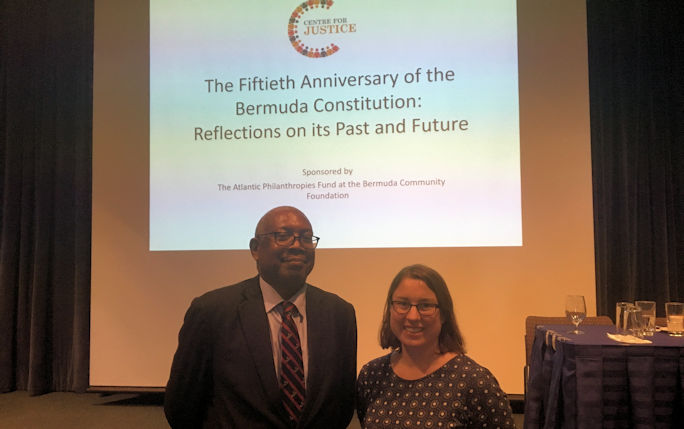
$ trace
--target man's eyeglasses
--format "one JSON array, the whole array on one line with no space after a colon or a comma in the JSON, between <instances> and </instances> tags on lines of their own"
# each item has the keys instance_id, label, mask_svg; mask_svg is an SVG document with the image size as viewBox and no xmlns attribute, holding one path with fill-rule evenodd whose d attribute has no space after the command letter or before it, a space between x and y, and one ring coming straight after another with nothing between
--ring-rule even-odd
<instances>
[{"instance_id":1,"label":"man's eyeglasses","mask_svg":"<svg viewBox=\"0 0 684 429\"><path fill-rule=\"evenodd\" d=\"M320 238L311 234L297 234L290 232L270 232L268 233L257 234L256 237L273 236L274 242L279 246L289 246L293 245L296 239L299 239L301 246L307 248L315 249Z\"/></svg>"},{"instance_id":2,"label":"man's eyeglasses","mask_svg":"<svg viewBox=\"0 0 684 429\"><path fill-rule=\"evenodd\" d=\"M391 306L393 310L397 313L402 315L407 313L415 306L420 315L426 316L430 316L434 315L436 311L439 307L439 304L433 303L424 303L412 304L406 301L391 301Z\"/></svg>"}]
</instances>

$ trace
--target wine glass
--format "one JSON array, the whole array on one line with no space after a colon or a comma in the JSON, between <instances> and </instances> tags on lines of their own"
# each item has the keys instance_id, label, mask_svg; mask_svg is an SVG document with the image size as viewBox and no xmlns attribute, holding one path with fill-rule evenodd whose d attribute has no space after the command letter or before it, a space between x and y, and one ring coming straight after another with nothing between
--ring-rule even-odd
<instances>
[{"instance_id":1,"label":"wine glass","mask_svg":"<svg viewBox=\"0 0 684 429\"><path fill-rule=\"evenodd\" d=\"M585 332L579 331L579 324L585 319L586 315L586 307L585 303L584 296L580 295L568 295L566 299L566 305L565 307L566 317L575 325L575 329L569 332L575 334L582 334Z\"/></svg>"}]
</instances>

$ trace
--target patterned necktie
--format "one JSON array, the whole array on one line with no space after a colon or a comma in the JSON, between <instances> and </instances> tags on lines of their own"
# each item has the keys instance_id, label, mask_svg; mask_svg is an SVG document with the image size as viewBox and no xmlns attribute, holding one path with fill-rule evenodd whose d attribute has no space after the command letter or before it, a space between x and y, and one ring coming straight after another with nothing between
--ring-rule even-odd
<instances>
[{"instance_id":1,"label":"patterned necktie","mask_svg":"<svg viewBox=\"0 0 684 429\"><path fill-rule=\"evenodd\" d=\"M291 422L295 424L299 421L304 402L305 392L305 388L303 362L301 346L298 331L293 319L293 314L297 315L297 309L291 302L285 301L278 305L282 318L282 322L280 334L281 358L281 363L280 386L283 404L290 417Z\"/></svg>"}]
</instances>

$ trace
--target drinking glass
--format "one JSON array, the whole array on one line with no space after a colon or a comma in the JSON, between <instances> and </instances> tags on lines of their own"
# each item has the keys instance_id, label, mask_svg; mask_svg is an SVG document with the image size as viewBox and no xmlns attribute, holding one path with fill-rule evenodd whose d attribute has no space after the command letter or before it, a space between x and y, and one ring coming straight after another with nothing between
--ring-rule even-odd
<instances>
[{"instance_id":1,"label":"drinking glass","mask_svg":"<svg viewBox=\"0 0 684 429\"><path fill-rule=\"evenodd\" d=\"M674 336L684 336L684 303L674 302L669 302L665 304L667 320L667 328L669 335Z\"/></svg>"},{"instance_id":2,"label":"drinking glass","mask_svg":"<svg viewBox=\"0 0 684 429\"><path fill-rule=\"evenodd\" d=\"M579 330L579 324L585 319L586 315L586 307L584 297L581 295L568 295L566 298L566 304L565 308L566 316L575 326L575 329L569 332L575 334L583 334L583 332Z\"/></svg>"},{"instance_id":3,"label":"drinking glass","mask_svg":"<svg viewBox=\"0 0 684 429\"><path fill-rule=\"evenodd\" d=\"M624 315L624 330L627 334L632 335L639 338L643 337L642 311L634 306L630 306L625 310Z\"/></svg>"},{"instance_id":4,"label":"drinking glass","mask_svg":"<svg viewBox=\"0 0 684 429\"><path fill-rule=\"evenodd\" d=\"M656 305L656 301L636 301L635 304L637 308L641 310L642 314L643 334L646 336L653 336L655 331Z\"/></svg>"},{"instance_id":5,"label":"drinking glass","mask_svg":"<svg viewBox=\"0 0 684 429\"><path fill-rule=\"evenodd\" d=\"M624 330L625 320L624 321L625 311L631 307L635 305L629 302L628 302L616 302L616 317L615 321L616 331L621 334Z\"/></svg>"}]
</instances>

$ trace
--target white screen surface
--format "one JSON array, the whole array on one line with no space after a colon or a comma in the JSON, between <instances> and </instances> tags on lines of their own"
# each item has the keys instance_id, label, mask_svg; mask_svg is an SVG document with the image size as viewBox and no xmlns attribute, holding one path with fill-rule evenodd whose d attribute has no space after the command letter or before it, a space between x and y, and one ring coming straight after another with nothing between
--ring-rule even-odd
<instances>
[{"instance_id":1,"label":"white screen surface","mask_svg":"<svg viewBox=\"0 0 684 429\"><path fill-rule=\"evenodd\" d=\"M517 8L519 64L520 170L523 246L506 246L331 249L323 247L335 233L336 222L304 209L322 243L309 282L349 300L356 309L358 328L358 360L359 366L384 353L377 343L383 302L392 277L405 265L422 262L442 273L452 294L457 317L470 356L493 372L507 393L523 393L524 321L526 315L563 316L566 294L584 294L590 315L595 314L595 299L585 2L550 2L539 0L520 0ZM148 3L132 0L96 0L95 5L95 37L93 141L93 205L90 385L158 387L165 385L183 316L193 297L256 274L249 250L150 251L150 40ZM245 250L257 221L267 209L280 204L300 205L295 201L274 200L244 226L234 225ZM413 230L414 223L405 223L400 231ZM401 205L389 217L401 215ZM376 160L377 168L383 168L383 160ZM228 211L224 221L231 223Z\"/></svg>"},{"instance_id":2,"label":"white screen surface","mask_svg":"<svg viewBox=\"0 0 684 429\"><path fill-rule=\"evenodd\" d=\"M471 2L441 0L424 7L391 1L274 2L265 8L263 2L198 2L151 0L150 5L150 250L210 250L247 248L243 235L266 210L280 204L295 205L317 221L328 233L321 241L320 248L515 246L522 245L516 4L494 0Z\"/></svg>"}]
</instances>

